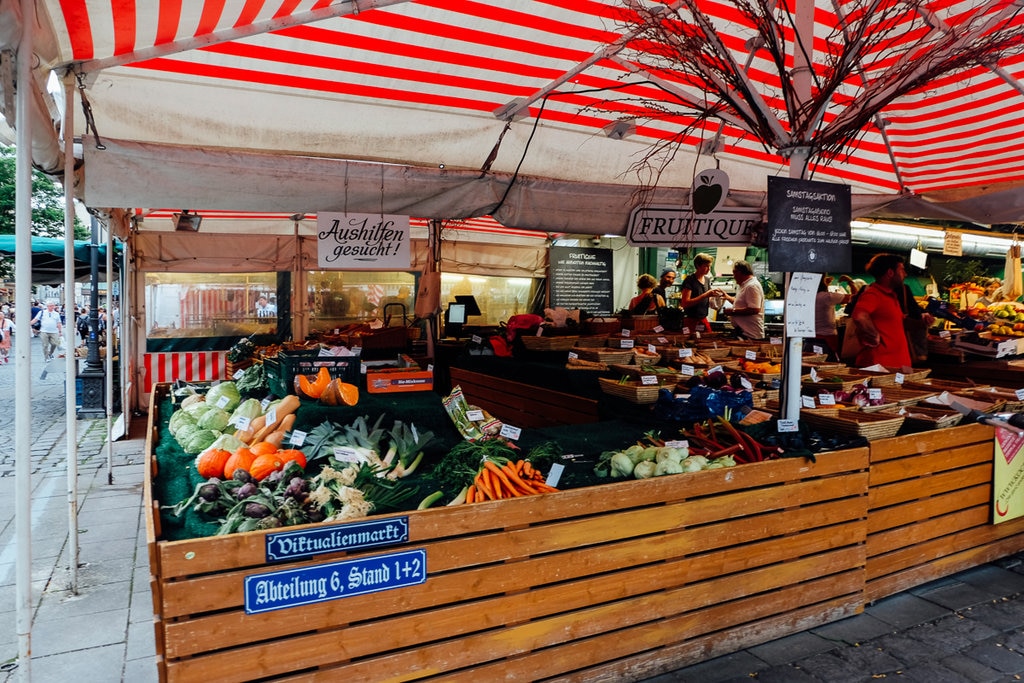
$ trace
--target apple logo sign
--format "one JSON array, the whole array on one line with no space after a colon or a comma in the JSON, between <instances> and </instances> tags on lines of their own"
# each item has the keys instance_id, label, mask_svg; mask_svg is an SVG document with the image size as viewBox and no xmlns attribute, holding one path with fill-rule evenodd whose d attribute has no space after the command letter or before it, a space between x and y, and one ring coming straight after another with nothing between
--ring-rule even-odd
<instances>
[{"instance_id":1,"label":"apple logo sign","mask_svg":"<svg viewBox=\"0 0 1024 683\"><path fill-rule=\"evenodd\" d=\"M694 214L702 215L711 213L717 209L728 194L729 186L729 177L725 172L719 169L709 169L699 172L695 179L695 185L692 191L692 210Z\"/></svg>"},{"instance_id":2,"label":"apple logo sign","mask_svg":"<svg viewBox=\"0 0 1024 683\"><path fill-rule=\"evenodd\" d=\"M815 250L811 249L810 251L809 249L807 256L809 261L813 263L817 258L817 254Z\"/></svg>"}]
</instances>

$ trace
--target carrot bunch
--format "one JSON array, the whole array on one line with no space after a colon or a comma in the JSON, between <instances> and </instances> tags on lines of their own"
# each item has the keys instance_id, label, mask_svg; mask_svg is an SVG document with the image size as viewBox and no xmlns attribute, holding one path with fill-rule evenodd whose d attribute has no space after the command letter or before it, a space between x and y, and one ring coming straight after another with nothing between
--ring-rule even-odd
<instances>
[{"instance_id":1,"label":"carrot bunch","mask_svg":"<svg viewBox=\"0 0 1024 683\"><path fill-rule=\"evenodd\" d=\"M470 503L532 495L557 491L557 489L546 484L543 475L526 460L507 460L502 463L489 459L485 459L481 468L467 492L466 502Z\"/></svg>"}]
</instances>

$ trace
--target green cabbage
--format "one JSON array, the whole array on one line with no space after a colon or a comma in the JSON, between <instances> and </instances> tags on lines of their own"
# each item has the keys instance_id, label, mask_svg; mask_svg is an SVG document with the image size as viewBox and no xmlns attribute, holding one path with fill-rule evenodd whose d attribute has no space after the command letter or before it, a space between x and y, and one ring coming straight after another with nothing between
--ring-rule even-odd
<instances>
[{"instance_id":1,"label":"green cabbage","mask_svg":"<svg viewBox=\"0 0 1024 683\"><path fill-rule=\"evenodd\" d=\"M202 429L220 432L226 430L231 416L228 412L219 408L212 408L204 413L197 421L196 425Z\"/></svg>"},{"instance_id":2,"label":"green cabbage","mask_svg":"<svg viewBox=\"0 0 1024 683\"><path fill-rule=\"evenodd\" d=\"M259 416L264 414L259 400L254 398L250 398L241 402L231 415L228 424L236 425L240 417L248 418L250 421Z\"/></svg>"},{"instance_id":3,"label":"green cabbage","mask_svg":"<svg viewBox=\"0 0 1024 683\"><path fill-rule=\"evenodd\" d=\"M185 446L192 434L198 431L201 431L199 427L194 423L186 423L178 427L177 431L174 437L179 445L184 449Z\"/></svg>"},{"instance_id":4,"label":"green cabbage","mask_svg":"<svg viewBox=\"0 0 1024 683\"><path fill-rule=\"evenodd\" d=\"M234 381L224 381L214 386L207 392L206 399L206 403L223 409L229 413L237 408L241 402L241 398ZM221 399L226 396L226 402Z\"/></svg>"},{"instance_id":5,"label":"green cabbage","mask_svg":"<svg viewBox=\"0 0 1024 683\"><path fill-rule=\"evenodd\" d=\"M182 444L183 450L189 454L197 454L209 447L216 441L218 434L211 430L197 429L190 434L186 442Z\"/></svg>"},{"instance_id":6,"label":"green cabbage","mask_svg":"<svg viewBox=\"0 0 1024 683\"><path fill-rule=\"evenodd\" d=\"M181 409L190 414L197 420L206 412L213 408L213 405L204 401L195 403Z\"/></svg>"},{"instance_id":7,"label":"green cabbage","mask_svg":"<svg viewBox=\"0 0 1024 683\"><path fill-rule=\"evenodd\" d=\"M184 410L179 410L173 413L168 423L168 430L171 436L176 436L179 429L185 425L196 425L196 418L191 414Z\"/></svg>"}]
</instances>

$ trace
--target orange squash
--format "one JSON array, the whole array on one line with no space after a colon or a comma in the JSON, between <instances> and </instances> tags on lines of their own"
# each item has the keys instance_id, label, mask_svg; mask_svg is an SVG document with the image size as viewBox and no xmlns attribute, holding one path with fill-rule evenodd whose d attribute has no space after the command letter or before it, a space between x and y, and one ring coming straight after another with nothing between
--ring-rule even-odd
<instances>
[{"instance_id":1,"label":"orange squash","mask_svg":"<svg viewBox=\"0 0 1024 683\"><path fill-rule=\"evenodd\" d=\"M264 455L270 453L276 453L279 449L278 445L267 441L262 441L257 443L256 443L249 446L249 450L256 456Z\"/></svg>"},{"instance_id":2,"label":"orange squash","mask_svg":"<svg viewBox=\"0 0 1024 683\"><path fill-rule=\"evenodd\" d=\"M261 481L275 471L282 469L284 465L284 461L279 457L277 453L271 453L258 456L253 460L248 471L256 481Z\"/></svg>"},{"instance_id":3,"label":"orange squash","mask_svg":"<svg viewBox=\"0 0 1024 683\"><path fill-rule=\"evenodd\" d=\"M210 449L198 454L196 461L196 468L199 476L207 479L213 477L222 477L228 460L233 455L230 451L223 449Z\"/></svg>"},{"instance_id":4,"label":"orange squash","mask_svg":"<svg viewBox=\"0 0 1024 683\"><path fill-rule=\"evenodd\" d=\"M320 401L326 405L335 406L345 405L348 406L353 406L358 403L359 395L359 390L356 385L347 383L340 379L334 379L328 385L320 397Z\"/></svg>"},{"instance_id":5,"label":"orange squash","mask_svg":"<svg viewBox=\"0 0 1024 683\"><path fill-rule=\"evenodd\" d=\"M302 451L297 449L287 449L278 451L276 455L286 464L290 461L295 460L304 470L307 464L307 460L306 457Z\"/></svg>"},{"instance_id":6,"label":"orange squash","mask_svg":"<svg viewBox=\"0 0 1024 683\"><path fill-rule=\"evenodd\" d=\"M249 473L252 463L256 456L247 448L238 448L225 463L223 473L225 479L231 479L236 469L241 469Z\"/></svg>"},{"instance_id":7,"label":"orange squash","mask_svg":"<svg viewBox=\"0 0 1024 683\"><path fill-rule=\"evenodd\" d=\"M332 380L329 370L325 367L321 367L314 380L310 381L310 376L300 375L296 376L297 389L300 394L312 399L319 399Z\"/></svg>"}]
</instances>

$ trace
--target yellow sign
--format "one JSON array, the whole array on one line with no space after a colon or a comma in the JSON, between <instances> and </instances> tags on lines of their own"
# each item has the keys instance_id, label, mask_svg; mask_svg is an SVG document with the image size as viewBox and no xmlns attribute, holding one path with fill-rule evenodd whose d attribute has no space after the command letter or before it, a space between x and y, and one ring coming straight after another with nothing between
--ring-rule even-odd
<instances>
[{"instance_id":1,"label":"yellow sign","mask_svg":"<svg viewBox=\"0 0 1024 683\"><path fill-rule=\"evenodd\" d=\"M993 523L998 523L1024 516L1024 434L1012 430L997 428L995 432L995 441L993 501Z\"/></svg>"}]
</instances>

